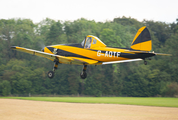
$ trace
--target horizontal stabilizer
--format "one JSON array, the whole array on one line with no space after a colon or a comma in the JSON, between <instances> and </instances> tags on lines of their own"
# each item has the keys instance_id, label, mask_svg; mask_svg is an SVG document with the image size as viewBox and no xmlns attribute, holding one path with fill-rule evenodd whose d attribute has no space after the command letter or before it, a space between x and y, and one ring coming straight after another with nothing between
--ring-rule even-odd
<instances>
[{"instance_id":1,"label":"horizontal stabilizer","mask_svg":"<svg viewBox=\"0 0 178 120\"><path fill-rule=\"evenodd\" d=\"M168 54L160 53L154 53L155 55L168 56L172 56L172 54Z\"/></svg>"}]
</instances>

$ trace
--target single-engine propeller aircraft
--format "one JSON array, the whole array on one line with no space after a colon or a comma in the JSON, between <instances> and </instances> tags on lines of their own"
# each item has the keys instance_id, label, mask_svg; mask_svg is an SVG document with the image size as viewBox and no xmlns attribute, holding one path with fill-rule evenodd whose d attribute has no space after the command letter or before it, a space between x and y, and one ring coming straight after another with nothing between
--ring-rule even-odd
<instances>
[{"instance_id":1,"label":"single-engine propeller aircraft","mask_svg":"<svg viewBox=\"0 0 178 120\"><path fill-rule=\"evenodd\" d=\"M151 37L149 31L146 26L144 26L139 29L134 38L130 48L116 48L108 47L97 37L90 35L86 36L82 43L78 44L65 44L53 45L44 47L41 51L34 50L16 46L12 46L11 48L15 50L17 50L28 53L46 58L54 62L54 65L53 70L48 72L48 76L49 78L53 78L54 77L54 73L58 66L58 64L68 64L83 65L83 70L80 75L82 79L85 79L87 76L86 70L88 65L99 65L116 63L129 62L143 60L145 65L147 64L146 58L150 59L150 57L157 55L169 55L171 54L166 54L150 52L152 48L152 42Z\"/></svg>"}]
</instances>

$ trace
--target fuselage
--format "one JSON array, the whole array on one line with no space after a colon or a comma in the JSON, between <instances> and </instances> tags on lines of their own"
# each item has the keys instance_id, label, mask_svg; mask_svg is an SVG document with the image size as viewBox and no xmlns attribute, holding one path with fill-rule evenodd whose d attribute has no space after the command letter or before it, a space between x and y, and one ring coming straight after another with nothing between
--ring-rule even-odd
<instances>
[{"instance_id":1,"label":"fuselage","mask_svg":"<svg viewBox=\"0 0 178 120\"><path fill-rule=\"evenodd\" d=\"M120 48L102 47L96 47L91 49L85 48L80 44L59 44L61 45L57 45L49 46L45 47L43 51L52 54L54 54L58 55L73 58L78 58L85 59L94 60L102 62L107 62L116 61L125 60L136 59L140 58L141 59L145 59L145 58L154 56L156 54L148 53L150 52L137 53L129 52L130 48Z\"/></svg>"}]
</instances>

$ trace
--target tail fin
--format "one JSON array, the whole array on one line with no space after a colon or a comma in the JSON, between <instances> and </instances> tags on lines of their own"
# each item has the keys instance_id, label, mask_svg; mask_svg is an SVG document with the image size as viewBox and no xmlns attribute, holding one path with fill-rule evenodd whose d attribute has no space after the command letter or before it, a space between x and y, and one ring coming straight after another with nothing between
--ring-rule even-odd
<instances>
[{"instance_id":1,"label":"tail fin","mask_svg":"<svg viewBox=\"0 0 178 120\"><path fill-rule=\"evenodd\" d=\"M135 37L131 45L131 48L135 50L148 51L150 51L152 48L152 42L151 37L149 31L146 27L145 25L144 27L142 27L140 28L135 36Z\"/></svg>"}]
</instances>

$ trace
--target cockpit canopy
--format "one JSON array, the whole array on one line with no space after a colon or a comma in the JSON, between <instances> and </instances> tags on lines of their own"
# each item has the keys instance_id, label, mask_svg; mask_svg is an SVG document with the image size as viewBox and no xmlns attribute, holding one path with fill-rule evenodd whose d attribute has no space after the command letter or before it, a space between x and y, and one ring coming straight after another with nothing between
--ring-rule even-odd
<instances>
[{"instance_id":1,"label":"cockpit canopy","mask_svg":"<svg viewBox=\"0 0 178 120\"><path fill-rule=\"evenodd\" d=\"M89 35L86 37L85 38L82 42L81 44L84 48L89 49L97 47L106 47L106 46L98 37L90 35Z\"/></svg>"}]
</instances>

